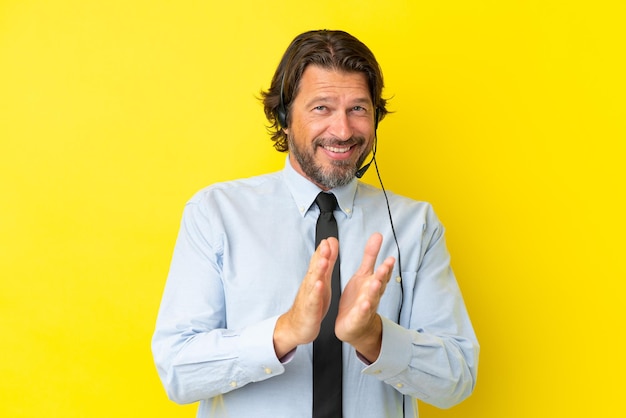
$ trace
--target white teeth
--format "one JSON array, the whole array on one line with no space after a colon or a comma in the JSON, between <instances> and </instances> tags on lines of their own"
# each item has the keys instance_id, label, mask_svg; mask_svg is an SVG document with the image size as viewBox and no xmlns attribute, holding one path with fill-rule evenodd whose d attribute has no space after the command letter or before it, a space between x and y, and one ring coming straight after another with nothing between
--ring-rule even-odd
<instances>
[{"instance_id":1,"label":"white teeth","mask_svg":"<svg viewBox=\"0 0 626 418\"><path fill-rule=\"evenodd\" d=\"M341 148L328 146L324 146L324 148L332 152L337 153L344 153L350 150L350 147L345 147Z\"/></svg>"}]
</instances>

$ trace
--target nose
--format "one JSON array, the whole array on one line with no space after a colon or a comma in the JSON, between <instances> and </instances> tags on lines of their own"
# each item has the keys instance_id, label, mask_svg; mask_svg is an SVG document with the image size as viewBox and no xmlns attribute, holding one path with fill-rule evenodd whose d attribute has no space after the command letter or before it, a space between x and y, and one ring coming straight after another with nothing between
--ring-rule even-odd
<instances>
[{"instance_id":1,"label":"nose","mask_svg":"<svg viewBox=\"0 0 626 418\"><path fill-rule=\"evenodd\" d=\"M352 137L353 131L348 115L344 112L336 112L333 116L329 129L329 133L335 137L342 140L347 140Z\"/></svg>"}]
</instances>

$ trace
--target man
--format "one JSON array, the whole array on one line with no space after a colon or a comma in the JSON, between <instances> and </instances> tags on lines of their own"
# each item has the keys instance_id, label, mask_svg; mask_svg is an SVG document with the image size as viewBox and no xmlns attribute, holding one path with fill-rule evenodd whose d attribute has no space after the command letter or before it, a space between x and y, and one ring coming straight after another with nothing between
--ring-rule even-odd
<instances>
[{"instance_id":1,"label":"man","mask_svg":"<svg viewBox=\"0 0 626 418\"><path fill-rule=\"evenodd\" d=\"M200 402L198 417L417 417L415 398L442 407L451 407L469 396L475 386L479 348L451 267L441 225L429 204L415 201L360 183L356 175L375 145L377 123L386 115L382 73L372 53L364 44L345 32L324 30L304 33L295 38L285 53L263 99L277 150L289 152L283 171L211 186L196 194L186 205L154 334L152 347L159 374L170 398L179 403ZM324 217L338 230L320 238L315 225ZM321 365L330 355L334 341L339 344L338 367ZM324 210L319 196L327 198L331 192L338 207ZM318 375L337 371L343 375L320 384ZM336 411L322 411L337 401ZM339 380L338 388L323 393Z\"/></svg>"}]
</instances>

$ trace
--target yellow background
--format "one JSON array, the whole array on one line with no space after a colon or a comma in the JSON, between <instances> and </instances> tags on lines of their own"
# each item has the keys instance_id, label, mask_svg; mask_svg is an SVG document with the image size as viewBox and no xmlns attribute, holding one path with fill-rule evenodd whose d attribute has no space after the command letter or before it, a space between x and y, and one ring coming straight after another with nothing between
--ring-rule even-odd
<instances>
[{"instance_id":1,"label":"yellow background","mask_svg":"<svg viewBox=\"0 0 626 418\"><path fill-rule=\"evenodd\" d=\"M210 183L281 169L285 156L273 150L257 94L267 86L282 53L293 36L308 29L341 28L354 34L371 47L383 67L392 114L380 125L378 161L386 188L433 204L447 228L452 260L482 347L478 384L474 395L462 405L443 411L422 404L421 417L513 418L517 417L624 416L624 344L625 161L624 8L622 1L509 0L255 2L143 1L0 1L0 417L193 417L196 406L178 406L167 400L153 367L149 343L184 202L197 190ZM371 168L364 180L378 183Z\"/></svg>"}]
</instances>

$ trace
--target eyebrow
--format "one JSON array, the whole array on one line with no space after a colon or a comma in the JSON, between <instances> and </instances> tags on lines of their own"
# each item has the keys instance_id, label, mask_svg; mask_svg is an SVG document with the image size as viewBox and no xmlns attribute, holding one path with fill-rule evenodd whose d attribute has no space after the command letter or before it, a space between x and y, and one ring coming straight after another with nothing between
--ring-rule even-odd
<instances>
[{"instance_id":1,"label":"eyebrow","mask_svg":"<svg viewBox=\"0 0 626 418\"><path fill-rule=\"evenodd\" d=\"M306 106L310 106L316 103L333 103L337 101L329 96L315 96L306 102ZM359 97L350 102L352 106L355 105L371 104L372 102L369 97Z\"/></svg>"}]
</instances>

